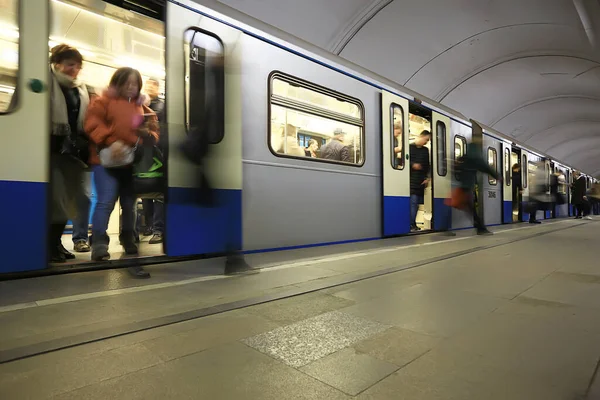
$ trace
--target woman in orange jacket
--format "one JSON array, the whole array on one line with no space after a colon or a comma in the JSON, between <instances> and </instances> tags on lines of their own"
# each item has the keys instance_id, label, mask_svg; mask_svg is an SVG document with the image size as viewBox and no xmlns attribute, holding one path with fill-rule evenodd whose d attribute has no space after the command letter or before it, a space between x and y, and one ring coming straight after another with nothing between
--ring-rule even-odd
<instances>
[{"instance_id":1,"label":"woman in orange jacket","mask_svg":"<svg viewBox=\"0 0 600 400\"><path fill-rule=\"evenodd\" d=\"M91 140L90 159L94 174L94 181L97 192L97 202L92 219L92 260L97 261L107 260L111 257L108 251L109 239L106 233L110 216L119 197L122 209L122 226L120 241L127 255L138 255L138 250L134 236L135 215L134 210L136 198L133 188L133 177L132 164L115 166L106 162L105 157L103 166L98 153L103 150L103 154L109 154L112 160L122 159L144 140L158 141L159 133L157 118L154 112L144 104L144 97L140 92L142 85L142 78L137 70L130 68L119 68L110 79L109 89L94 101L87 112L84 128ZM149 276L141 268L137 276Z\"/></svg>"}]
</instances>

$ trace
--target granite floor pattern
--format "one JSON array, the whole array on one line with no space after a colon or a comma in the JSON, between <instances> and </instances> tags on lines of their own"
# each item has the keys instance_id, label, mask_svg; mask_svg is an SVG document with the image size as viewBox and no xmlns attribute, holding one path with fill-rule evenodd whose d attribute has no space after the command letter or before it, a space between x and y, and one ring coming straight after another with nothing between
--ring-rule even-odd
<instances>
[{"instance_id":1,"label":"granite floor pattern","mask_svg":"<svg viewBox=\"0 0 600 400\"><path fill-rule=\"evenodd\" d=\"M595 252L600 225L596 222L367 280L84 345L0 365L0 399L278 399L541 400L600 400L594 373L600 359L600 267ZM375 255L367 263L380 263ZM568 253L560 248L568 242Z\"/></svg>"}]
</instances>

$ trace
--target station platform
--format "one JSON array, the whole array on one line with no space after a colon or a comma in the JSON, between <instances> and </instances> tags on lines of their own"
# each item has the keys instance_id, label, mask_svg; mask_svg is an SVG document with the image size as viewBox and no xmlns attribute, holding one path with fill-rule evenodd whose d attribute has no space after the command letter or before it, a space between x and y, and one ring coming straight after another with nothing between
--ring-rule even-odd
<instances>
[{"instance_id":1,"label":"station platform","mask_svg":"<svg viewBox=\"0 0 600 400\"><path fill-rule=\"evenodd\" d=\"M476 236L473 231L458 231L456 238L435 234L246 256L249 263L261 269L259 274L224 277L222 258L148 266L153 278L141 281L130 278L125 270L105 270L0 282L0 399L406 399L567 400L600 399L600 379L595 377L600 355L600 262L598 256L600 226L596 221L568 220L548 221L540 225L521 224L492 228L494 236Z\"/></svg>"}]
</instances>

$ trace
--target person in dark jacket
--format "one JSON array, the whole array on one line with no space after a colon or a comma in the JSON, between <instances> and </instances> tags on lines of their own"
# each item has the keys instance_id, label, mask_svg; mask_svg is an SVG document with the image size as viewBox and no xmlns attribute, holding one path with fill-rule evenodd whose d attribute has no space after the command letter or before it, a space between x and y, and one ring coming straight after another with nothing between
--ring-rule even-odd
<instances>
[{"instance_id":1,"label":"person in dark jacket","mask_svg":"<svg viewBox=\"0 0 600 400\"><path fill-rule=\"evenodd\" d=\"M481 172L490 175L501 182L502 178L484 159L481 153L481 144L475 141L467 145L467 150L465 155L458 159L456 167L459 186L468 197L466 204L466 208L473 216L475 227L478 235L492 234L486 227L482 218L478 215L473 198L475 186L477 182L477 172Z\"/></svg>"},{"instance_id":2,"label":"person in dark jacket","mask_svg":"<svg viewBox=\"0 0 600 400\"><path fill-rule=\"evenodd\" d=\"M572 185L572 203L576 208L576 215L575 219L579 219L583 218L585 213L587 204L586 187L586 178L578 172L575 172L574 177L575 179Z\"/></svg>"},{"instance_id":3,"label":"person in dark jacket","mask_svg":"<svg viewBox=\"0 0 600 400\"><path fill-rule=\"evenodd\" d=\"M163 242L164 228L164 200L158 199L142 199L145 224L144 236L152 236L148 244L158 244ZM164 101L158 97L159 93L159 82L157 78L150 77L145 84L145 90L150 99L148 106L154 111L160 124L164 124ZM166 143L165 137L160 143Z\"/></svg>"},{"instance_id":4,"label":"person in dark jacket","mask_svg":"<svg viewBox=\"0 0 600 400\"><path fill-rule=\"evenodd\" d=\"M416 218L419 205L424 203L424 193L425 189L429 183L430 169L430 159L429 150L426 146L431 137L431 133L425 129L419 134L414 143L410 145L410 193L411 231L415 231L419 230L416 224Z\"/></svg>"}]
</instances>

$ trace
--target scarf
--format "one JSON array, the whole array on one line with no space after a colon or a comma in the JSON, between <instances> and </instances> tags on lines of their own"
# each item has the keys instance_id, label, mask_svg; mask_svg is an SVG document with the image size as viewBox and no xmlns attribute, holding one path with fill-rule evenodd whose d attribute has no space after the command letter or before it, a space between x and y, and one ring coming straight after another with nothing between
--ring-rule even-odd
<instances>
[{"instance_id":1,"label":"scarf","mask_svg":"<svg viewBox=\"0 0 600 400\"><path fill-rule=\"evenodd\" d=\"M51 68L52 76L51 101L52 135L63 136L67 136L71 133L68 118L67 104L61 87L69 89L74 88L78 89L80 100L80 104L78 118L78 131L83 133L83 126L85 114L89 103L89 94L86 86L76 79L74 79L56 70L52 64Z\"/></svg>"}]
</instances>

